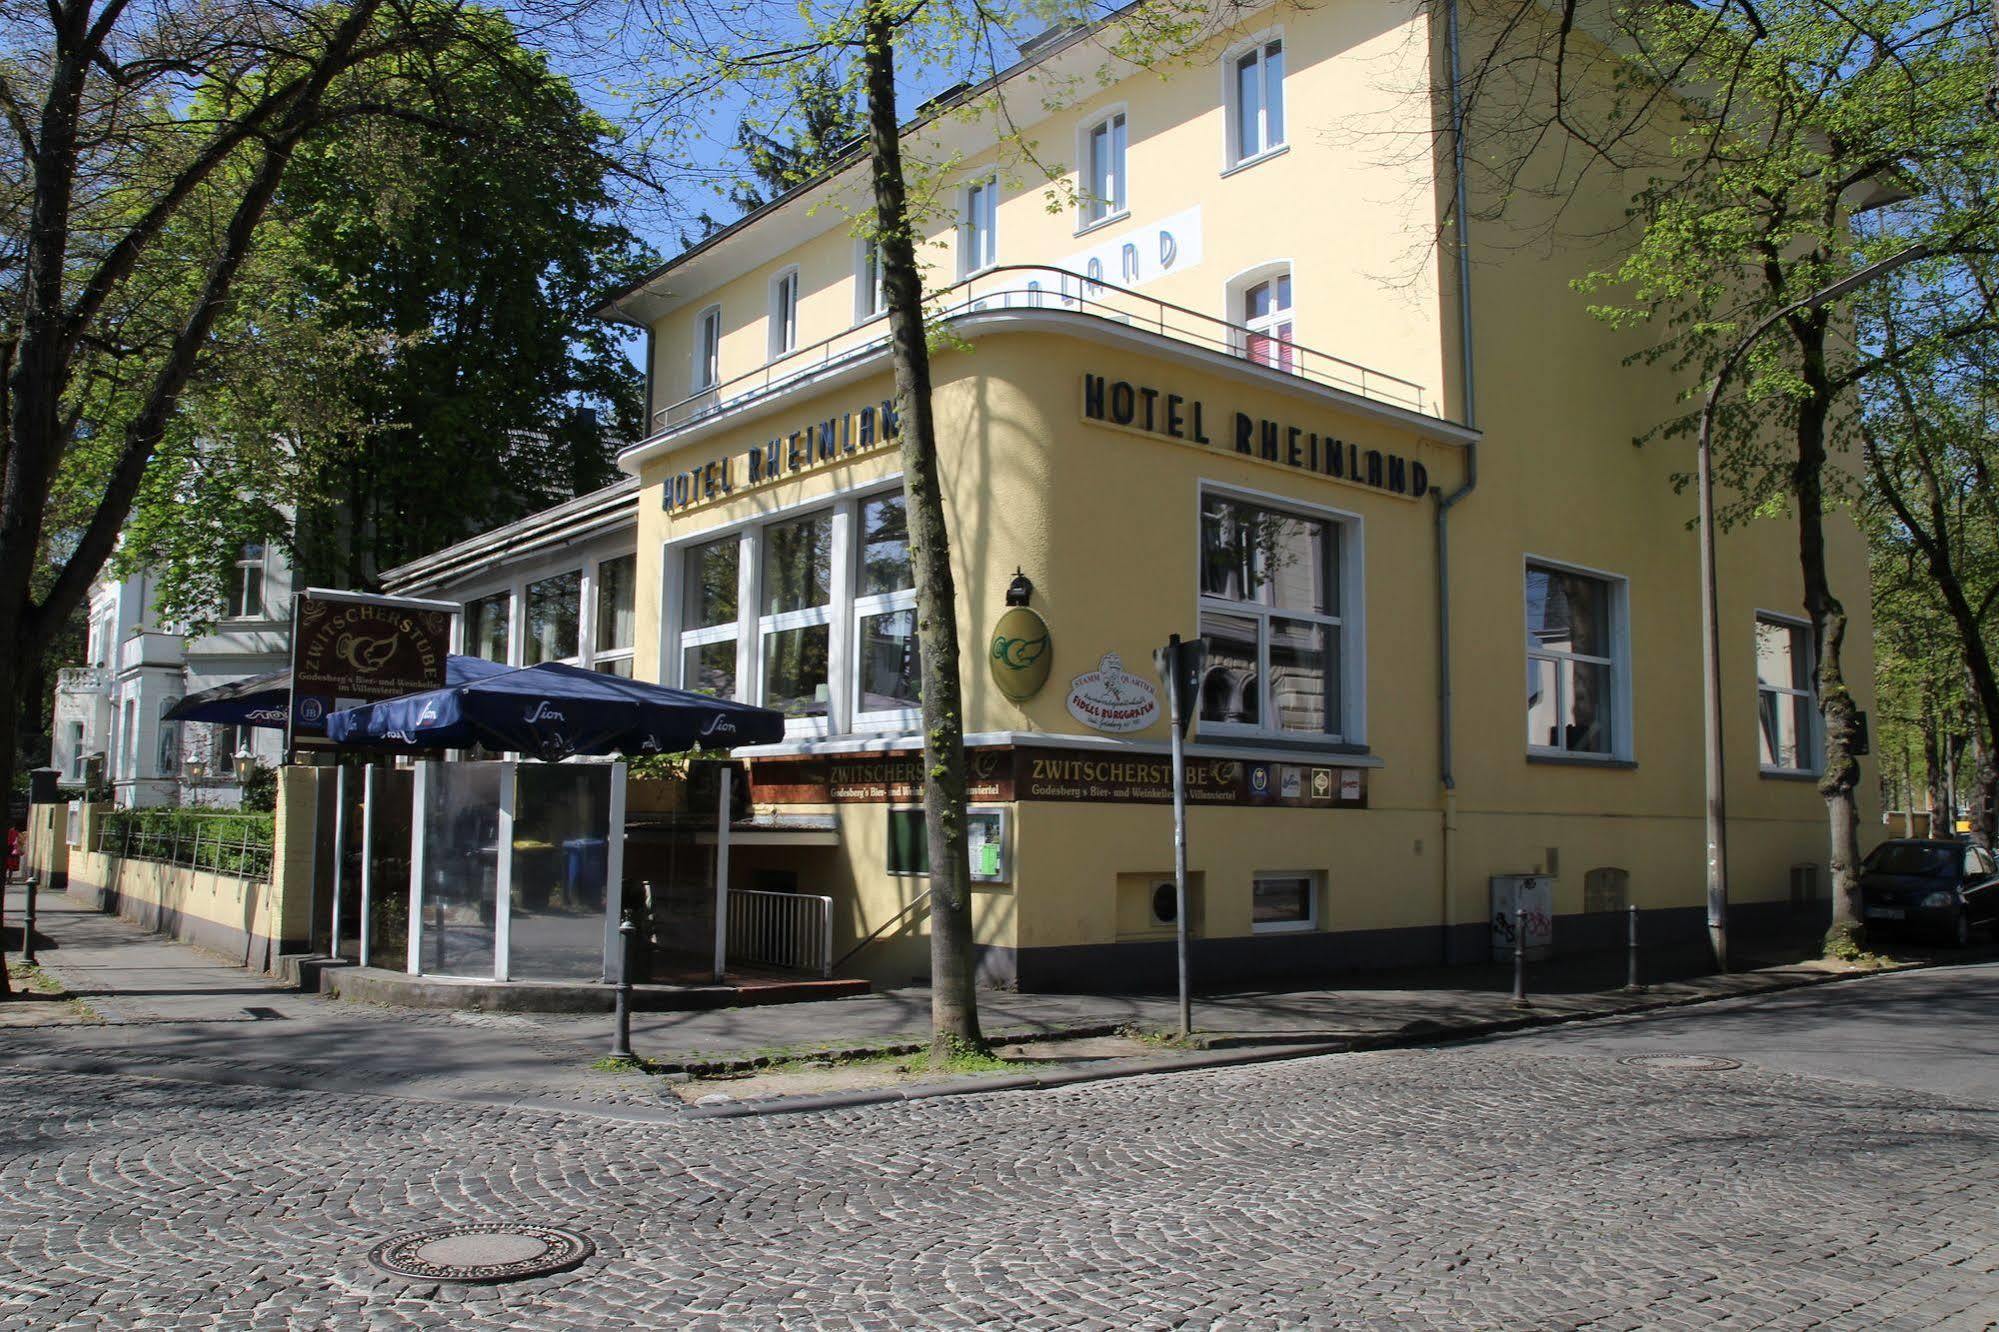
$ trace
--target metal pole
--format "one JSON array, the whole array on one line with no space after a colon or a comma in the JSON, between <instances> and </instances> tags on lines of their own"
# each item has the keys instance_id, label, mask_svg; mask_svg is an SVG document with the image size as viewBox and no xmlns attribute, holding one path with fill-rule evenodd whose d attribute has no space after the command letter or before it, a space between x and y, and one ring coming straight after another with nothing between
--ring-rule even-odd
<instances>
[{"instance_id":1,"label":"metal pole","mask_svg":"<svg viewBox=\"0 0 1999 1332\"><path fill-rule=\"evenodd\" d=\"M25 879L26 904L22 954L23 963L32 966L37 964L34 938L36 925L38 874L30 870Z\"/></svg>"},{"instance_id":2,"label":"metal pole","mask_svg":"<svg viewBox=\"0 0 1999 1332\"><path fill-rule=\"evenodd\" d=\"M1526 1006L1525 972L1526 954L1526 914L1524 905L1517 900L1514 916L1515 931L1514 954L1513 1003L1518 1006Z\"/></svg>"},{"instance_id":3,"label":"metal pole","mask_svg":"<svg viewBox=\"0 0 1999 1332\"><path fill-rule=\"evenodd\" d=\"M613 1059L633 1059L630 1041L630 1000L632 991L633 953L637 932L635 923L627 915L619 924L620 948L619 974L615 988L615 1023L614 1040L610 1054Z\"/></svg>"},{"instance_id":4,"label":"metal pole","mask_svg":"<svg viewBox=\"0 0 1999 1332\"><path fill-rule=\"evenodd\" d=\"M1178 679L1178 635L1168 648L1172 671L1166 691L1169 702L1170 753L1173 772L1173 796L1176 952L1177 956L1179 1032L1184 1039L1192 1032L1189 946L1184 742L1180 720L1179 690L1171 683Z\"/></svg>"},{"instance_id":5,"label":"metal pole","mask_svg":"<svg viewBox=\"0 0 1999 1332\"><path fill-rule=\"evenodd\" d=\"M1640 978L1639 937L1640 922L1639 909L1635 903L1628 906L1628 961L1626 990L1637 991L1643 988Z\"/></svg>"},{"instance_id":6,"label":"metal pole","mask_svg":"<svg viewBox=\"0 0 1999 1332\"><path fill-rule=\"evenodd\" d=\"M1702 585L1701 607L1706 856L1706 916L1711 948L1717 971L1727 971L1727 902L1726 808L1719 635L1712 452L1712 424L1719 396L1735 357L1725 362L1705 403L1700 420L1698 447L1699 566Z\"/></svg>"},{"instance_id":7,"label":"metal pole","mask_svg":"<svg viewBox=\"0 0 1999 1332\"><path fill-rule=\"evenodd\" d=\"M715 861L715 920L713 978L718 983L726 978L726 944L728 921L728 893L733 769L731 765L724 761L720 771L717 841Z\"/></svg>"}]
</instances>

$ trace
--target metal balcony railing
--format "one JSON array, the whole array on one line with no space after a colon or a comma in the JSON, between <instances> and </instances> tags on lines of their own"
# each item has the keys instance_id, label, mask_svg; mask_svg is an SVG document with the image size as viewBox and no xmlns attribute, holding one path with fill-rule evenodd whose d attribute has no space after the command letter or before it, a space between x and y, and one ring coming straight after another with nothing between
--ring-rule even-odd
<instances>
[{"instance_id":1,"label":"metal balcony railing","mask_svg":"<svg viewBox=\"0 0 1999 1332\"><path fill-rule=\"evenodd\" d=\"M1292 342L1270 338L1224 320L1057 267L1004 264L926 296L926 316L934 321L991 311L1018 310L1050 311L1116 324L1252 361L1276 375L1287 375L1423 414L1433 414L1421 384ZM703 389L653 412L653 438L667 435L726 410L742 406L792 382L873 355L888 343L888 317L880 314L834 336L773 359L757 369Z\"/></svg>"},{"instance_id":2,"label":"metal balcony railing","mask_svg":"<svg viewBox=\"0 0 1999 1332\"><path fill-rule=\"evenodd\" d=\"M826 979L832 972L832 898L825 896L779 892L731 889L728 894L727 957L731 962L741 961L809 972Z\"/></svg>"}]
</instances>

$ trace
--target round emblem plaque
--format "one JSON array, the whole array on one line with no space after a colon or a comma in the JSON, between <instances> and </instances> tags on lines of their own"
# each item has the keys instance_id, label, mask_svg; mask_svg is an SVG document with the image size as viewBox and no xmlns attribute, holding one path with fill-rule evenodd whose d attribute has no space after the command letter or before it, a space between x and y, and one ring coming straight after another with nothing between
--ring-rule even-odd
<instances>
[{"instance_id":1,"label":"round emblem plaque","mask_svg":"<svg viewBox=\"0 0 1999 1332\"><path fill-rule=\"evenodd\" d=\"M382 1271L409 1278L479 1284L503 1283L556 1273L574 1268L594 1253L594 1245L582 1236L563 1229L531 1223L459 1223L394 1236L375 1246L368 1255L370 1263Z\"/></svg>"}]
</instances>

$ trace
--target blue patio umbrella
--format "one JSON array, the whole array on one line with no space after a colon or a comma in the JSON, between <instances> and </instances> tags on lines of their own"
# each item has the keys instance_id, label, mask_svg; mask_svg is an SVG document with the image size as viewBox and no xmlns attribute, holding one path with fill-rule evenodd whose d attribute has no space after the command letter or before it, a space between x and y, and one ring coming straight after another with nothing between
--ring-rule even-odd
<instances>
[{"instance_id":1,"label":"blue patio umbrella","mask_svg":"<svg viewBox=\"0 0 1999 1332\"><path fill-rule=\"evenodd\" d=\"M291 672L287 669L239 680L184 696L165 715L166 720L258 727L283 728L290 705ZM452 655L446 658L446 687L509 671L510 667L475 657Z\"/></svg>"},{"instance_id":2,"label":"blue patio umbrella","mask_svg":"<svg viewBox=\"0 0 1999 1332\"><path fill-rule=\"evenodd\" d=\"M407 750L483 747L490 750L528 753L552 759L575 755L678 753L697 747L716 749L779 741L784 735L784 715L768 709L554 663L542 664L330 714L327 735L339 745Z\"/></svg>"}]
</instances>

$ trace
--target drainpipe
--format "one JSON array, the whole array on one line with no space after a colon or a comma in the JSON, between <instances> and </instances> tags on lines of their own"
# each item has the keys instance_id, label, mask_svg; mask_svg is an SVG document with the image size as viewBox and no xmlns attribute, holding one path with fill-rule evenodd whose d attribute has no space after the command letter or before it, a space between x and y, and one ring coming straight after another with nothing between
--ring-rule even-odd
<instances>
[{"instance_id":1,"label":"drainpipe","mask_svg":"<svg viewBox=\"0 0 1999 1332\"><path fill-rule=\"evenodd\" d=\"M1452 893L1457 809L1453 741L1454 724L1451 655L1449 520L1451 510L1471 494L1477 483L1477 441L1466 444L1462 485L1446 496L1439 491L1436 512L1436 550L1438 629L1439 758L1443 808L1440 854L1442 879L1440 893L1441 951L1444 964L1454 963ZM1453 228L1456 249L1462 425L1478 428L1469 244L1466 131L1457 0L1446 0L1445 9L1454 187Z\"/></svg>"}]
</instances>

